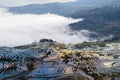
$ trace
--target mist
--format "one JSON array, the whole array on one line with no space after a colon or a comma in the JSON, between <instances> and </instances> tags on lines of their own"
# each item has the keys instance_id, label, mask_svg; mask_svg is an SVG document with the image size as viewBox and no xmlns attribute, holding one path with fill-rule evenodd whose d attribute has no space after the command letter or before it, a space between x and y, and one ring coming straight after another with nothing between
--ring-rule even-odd
<instances>
[{"instance_id":1,"label":"mist","mask_svg":"<svg viewBox=\"0 0 120 80\"><path fill-rule=\"evenodd\" d=\"M85 41L89 41L89 37L84 35L89 34L89 31L85 30L82 30L78 32L72 31L70 30L69 25L69 24L84 20L82 18L80 19L73 19L69 17L65 17L54 14L49 14L51 13L41 15L31 14L14 14L7 11L7 9L0 8L0 46L15 46L27 44L31 43L35 41L39 41L39 40L44 38L49 39L53 39L55 41L62 43L68 43L66 44L73 43L77 43Z\"/></svg>"}]
</instances>

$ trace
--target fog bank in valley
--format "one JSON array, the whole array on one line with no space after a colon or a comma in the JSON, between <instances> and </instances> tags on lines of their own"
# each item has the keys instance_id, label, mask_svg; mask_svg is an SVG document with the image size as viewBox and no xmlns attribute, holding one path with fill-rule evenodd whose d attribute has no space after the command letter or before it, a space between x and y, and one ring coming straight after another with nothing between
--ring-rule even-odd
<instances>
[{"instance_id":1,"label":"fog bank in valley","mask_svg":"<svg viewBox=\"0 0 120 80\"><path fill-rule=\"evenodd\" d=\"M48 13L48 14L39 15L33 14L14 14L6 11L8 10L6 9L1 8L0 11L0 46L16 46L20 45L27 44L31 43L35 41L39 41L39 40L44 38L51 39L52 39L58 42L65 43L77 43L90 40L89 39L88 36L83 36L90 33L86 30L82 30L78 32L71 31L69 27L69 24L79 22L77 21L81 21L84 19L74 19L57 15Z\"/></svg>"}]
</instances>

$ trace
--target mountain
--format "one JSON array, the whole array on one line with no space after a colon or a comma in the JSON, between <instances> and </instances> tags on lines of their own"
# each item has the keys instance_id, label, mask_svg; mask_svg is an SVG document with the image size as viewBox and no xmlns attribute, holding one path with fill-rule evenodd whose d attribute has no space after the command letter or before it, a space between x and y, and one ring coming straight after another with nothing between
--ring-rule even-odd
<instances>
[{"instance_id":1,"label":"mountain","mask_svg":"<svg viewBox=\"0 0 120 80\"><path fill-rule=\"evenodd\" d=\"M10 12L23 14L26 13L39 14L52 13L61 15L66 16L68 16L74 13L79 10L90 9L92 9L98 7L102 7L108 5L114 5L114 6L118 5L118 4L120 1L118 0L106 0L108 1L100 0L99 1L93 0L79 0L75 2L61 3L55 3L41 4L34 4L22 6L14 7L10 7L8 8Z\"/></svg>"},{"instance_id":2,"label":"mountain","mask_svg":"<svg viewBox=\"0 0 120 80\"><path fill-rule=\"evenodd\" d=\"M81 18L81 17L85 19L81 22L75 23L70 25L72 30L79 30L83 29L91 31L96 33L96 35L91 35L92 37L101 36L106 36L113 35L114 37L114 39L120 39L119 34L120 36L120 31L119 33L120 29L120 7L107 6L105 7L99 8L88 10L82 10L78 11L74 14L71 16L74 18Z\"/></svg>"},{"instance_id":3,"label":"mountain","mask_svg":"<svg viewBox=\"0 0 120 80\"><path fill-rule=\"evenodd\" d=\"M69 3L55 3L41 4L33 4L24 6L16 7L10 7L9 10L11 12L24 14L25 13L40 14L52 13L66 16L72 14L76 11L81 9L82 8L90 8L88 7L84 6L86 7L80 5L76 5L76 3L72 2Z\"/></svg>"}]
</instances>

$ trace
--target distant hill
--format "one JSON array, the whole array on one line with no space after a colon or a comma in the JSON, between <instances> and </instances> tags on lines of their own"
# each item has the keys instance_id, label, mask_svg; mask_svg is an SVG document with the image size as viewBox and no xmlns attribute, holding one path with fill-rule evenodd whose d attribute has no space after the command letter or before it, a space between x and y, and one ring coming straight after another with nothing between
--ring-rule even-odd
<instances>
[{"instance_id":1,"label":"distant hill","mask_svg":"<svg viewBox=\"0 0 120 80\"><path fill-rule=\"evenodd\" d=\"M81 10L72 15L72 17L77 18L82 18L80 17L84 18L84 21L76 23L70 25L72 30L79 30L84 29L98 33L97 35L100 36L100 35L105 36L107 36L111 34L115 36L115 39L120 39L120 35L119 37L120 33L120 7L106 6L107 7L98 8L90 10L83 10L83 11ZM92 34L91 36L93 37Z\"/></svg>"},{"instance_id":2,"label":"distant hill","mask_svg":"<svg viewBox=\"0 0 120 80\"><path fill-rule=\"evenodd\" d=\"M86 9L90 7L86 6L83 6L75 4L77 3L71 2L69 3L55 3L41 4L33 4L24 6L16 7L10 7L9 10L11 12L23 14L25 13L40 14L52 13L60 15L64 15L65 16L73 14L74 12L81 9Z\"/></svg>"},{"instance_id":3,"label":"distant hill","mask_svg":"<svg viewBox=\"0 0 120 80\"><path fill-rule=\"evenodd\" d=\"M34 4L22 6L16 7L10 7L8 8L10 12L18 13L22 14L26 13L39 14L52 13L61 15L66 16L68 16L74 13L79 10L92 9L98 7L102 7L108 5L113 5L117 6L120 1L118 0L106 0L108 1L102 0L98 0L100 1L94 0L79 0L75 2L61 3L55 3L41 4Z\"/></svg>"}]
</instances>

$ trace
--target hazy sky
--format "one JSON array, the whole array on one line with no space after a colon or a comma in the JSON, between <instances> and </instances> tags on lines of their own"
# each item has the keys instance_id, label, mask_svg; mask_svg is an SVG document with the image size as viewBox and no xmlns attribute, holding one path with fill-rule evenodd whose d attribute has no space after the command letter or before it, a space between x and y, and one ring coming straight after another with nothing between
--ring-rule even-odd
<instances>
[{"instance_id":1,"label":"hazy sky","mask_svg":"<svg viewBox=\"0 0 120 80\"><path fill-rule=\"evenodd\" d=\"M66 2L77 1L75 0L0 0L0 7L5 7L18 6L26 5L31 4L38 4L49 3L58 2L62 3Z\"/></svg>"}]
</instances>

